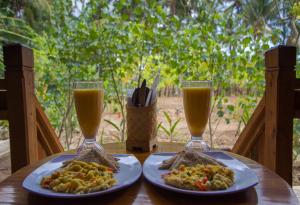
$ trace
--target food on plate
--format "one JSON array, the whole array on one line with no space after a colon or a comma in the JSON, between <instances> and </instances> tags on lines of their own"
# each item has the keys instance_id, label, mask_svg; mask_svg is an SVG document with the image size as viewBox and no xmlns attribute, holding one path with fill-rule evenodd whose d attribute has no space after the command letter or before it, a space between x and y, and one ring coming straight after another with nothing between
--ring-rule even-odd
<instances>
[{"instance_id":1,"label":"food on plate","mask_svg":"<svg viewBox=\"0 0 300 205\"><path fill-rule=\"evenodd\" d=\"M93 149L89 150L88 150L75 157L74 159L64 162L64 165L66 165L74 160L76 160L86 162L93 162L106 166L110 168L115 172L118 170L119 166L116 157L115 159L112 155L108 154L104 151Z\"/></svg>"},{"instance_id":2,"label":"food on plate","mask_svg":"<svg viewBox=\"0 0 300 205\"><path fill-rule=\"evenodd\" d=\"M204 191L223 190L229 188L234 182L234 172L230 169L226 167L218 165L207 165L198 164L190 166L181 165L177 168L172 169L169 173L165 174L162 176L166 184L179 188L184 189L191 190Z\"/></svg>"},{"instance_id":3,"label":"food on plate","mask_svg":"<svg viewBox=\"0 0 300 205\"><path fill-rule=\"evenodd\" d=\"M163 161L159 168L162 169L168 169L172 171L162 176L166 184L182 189L203 191L216 190L221 190L229 188L234 182L234 172L221 162L217 161L212 157L206 154L201 151L196 149L187 148L168 159Z\"/></svg>"},{"instance_id":4,"label":"food on plate","mask_svg":"<svg viewBox=\"0 0 300 205\"><path fill-rule=\"evenodd\" d=\"M111 187L118 182L114 178L114 173L112 172L117 172L119 166L116 158L102 150L91 149L81 153L71 160L64 162L62 167L56 171L50 176L45 176L41 181L41 186L44 188L50 189L56 192L79 194L93 192L107 189Z\"/></svg>"},{"instance_id":5,"label":"food on plate","mask_svg":"<svg viewBox=\"0 0 300 205\"><path fill-rule=\"evenodd\" d=\"M179 152L175 155L169 159L163 161L161 165L160 164L160 169L167 169L171 170L175 168L177 168L181 165L192 166L197 164L208 165L218 165L223 167L227 167L224 164L218 161L204 153L198 150L194 149L186 149L180 152Z\"/></svg>"},{"instance_id":6,"label":"food on plate","mask_svg":"<svg viewBox=\"0 0 300 205\"><path fill-rule=\"evenodd\" d=\"M72 160L49 176L43 177L40 184L43 188L50 189L56 192L68 193L77 194L88 193L107 189L111 187L117 183L117 182L114 176L112 168L99 164L95 162L87 162L76 160Z\"/></svg>"}]
</instances>

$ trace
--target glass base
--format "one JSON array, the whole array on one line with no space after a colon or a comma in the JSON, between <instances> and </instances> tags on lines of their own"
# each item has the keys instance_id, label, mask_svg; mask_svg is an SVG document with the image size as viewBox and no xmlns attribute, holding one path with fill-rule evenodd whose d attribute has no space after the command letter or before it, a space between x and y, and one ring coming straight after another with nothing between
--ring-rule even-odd
<instances>
[{"instance_id":1,"label":"glass base","mask_svg":"<svg viewBox=\"0 0 300 205\"><path fill-rule=\"evenodd\" d=\"M204 141L201 139L194 139L192 136L192 139L185 145L185 149L196 149L200 151L209 151L210 149L209 145Z\"/></svg>"},{"instance_id":2,"label":"glass base","mask_svg":"<svg viewBox=\"0 0 300 205\"><path fill-rule=\"evenodd\" d=\"M101 145L97 143L95 139L84 139L83 143L82 144L77 150L77 154L78 154L94 149L99 151L102 152L104 151L104 149Z\"/></svg>"}]
</instances>

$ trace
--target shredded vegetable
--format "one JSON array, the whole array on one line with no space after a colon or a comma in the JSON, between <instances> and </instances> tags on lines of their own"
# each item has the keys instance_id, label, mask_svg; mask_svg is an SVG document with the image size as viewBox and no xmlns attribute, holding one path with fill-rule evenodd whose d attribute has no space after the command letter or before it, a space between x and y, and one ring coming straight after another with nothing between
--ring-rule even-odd
<instances>
[{"instance_id":1,"label":"shredded vegetable","mask_svg":"<svg viewBox=\"0 0 300 205\"><path fill-rule=\"evenodd\" d=\"M198 164L193 166L188 167L184 165L180 165L177 169L174 169L170 172L162 176L166 184L179 188L191 190L205 191L216 190L221 190L229 188L234 182L234 172L229 168L217 165L202 165Z\"/></svg>"}]
</instances>

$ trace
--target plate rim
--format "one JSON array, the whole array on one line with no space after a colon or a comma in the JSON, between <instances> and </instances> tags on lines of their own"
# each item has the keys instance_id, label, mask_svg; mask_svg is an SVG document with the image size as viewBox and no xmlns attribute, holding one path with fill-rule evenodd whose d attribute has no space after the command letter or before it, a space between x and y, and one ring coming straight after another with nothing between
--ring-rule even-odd
<instances>
[{"instance_id":1,"label":"plate rim","mask_svg":"<svg viewBox=\"0 0 300 205\"><path fill-rule=\"evenodd\" d=\"M65 156L74 156L77 154L70 154L66 153L68 154L62 154L56 157L55 157L48 161L42 164L29 173L24 179L22 183L22 188L23 188L30 193L36 194L43 197L52 198L83 198L99 196L115 192L128 187L132 185L138 181L141 177L143 172L143 168L140 162L134 155L130 154L112 154L113 156L118 157L124 157L133 156L136 160L138 163L139 168L138 173L135 177L132 178L132 182L116 187L112 187L108 189L95 192L80 194L73 194L54 192L53 190L53 194L51 191L51 194L47 193L42 193L31 189L26 186L25 181L29 179L27 178L32 174L38 169L42 166L60 157Z\"/></svg>"},{"instance_id":2,"label":"plate rim","mask_svg":"<svg viewBox=\"0 0 300 205\"><path fill-rule=\"evenodd\" d=\"M147 181L153 185L165 190L187 195L202 196L217 196L233 194L245 191L246 190L252 188L258 184L259 184L259 179L256 173L244 163L232 156L225 153L226 152L220 151L209 151L212 152L217 153L221 153L234 159L237 160L249 169L255 175L256 181L252 183L248 186L241 189L228 191L221 190L213 191L199 191L187 190L178 188L168 185L164 183L159 183L153 180L148 176L147 177L147 173L145 170L145 165L147 161L152 155L171 156L176 154L176 152L162 152L154 153L148 156L144 162L143 165L143 175Z\"/></svg>"}]
</instances>

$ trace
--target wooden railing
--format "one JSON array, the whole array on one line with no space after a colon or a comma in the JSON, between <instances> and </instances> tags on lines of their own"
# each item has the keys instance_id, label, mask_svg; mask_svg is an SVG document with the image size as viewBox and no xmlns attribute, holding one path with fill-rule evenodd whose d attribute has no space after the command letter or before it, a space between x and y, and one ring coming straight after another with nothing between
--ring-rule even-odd
<instances>
[{"instance_id":1,"label":"wooden railing","mask_svg":"<svg viewBox=\"0 0 300 205\"><path fill-rule=\"evenodd\" d=\"M0 120L8 120L9 124L10 145L11 161L11 167L13 172L28 164L35 162L49 155L63 151L63 148L58 139L56 134L48 120L43 110L34 93L34 75L33 68L34 64L33 57L33 53L32 49L27 48L19 44L12 44L3 47L3 53L5 69L5 79L0 79Z\"/></svg>"},{"instance_id":2,"label":"wooden railing","mask_svg":"<svg viewBox=\"0 0 300 205\"><path fill-rule=\"evenodd\" d=\"M292 153L293 131L293 118L300 118L300 90L296 90L300 88L300 79L296 79L295 71L296 57L296 48L288 46L279 46L269 50L265 54L265 77L266 83L264 96L261 100L237 141L232 150L234 152L254 159L276 172L291 185L292 183Z\"/></svg>"},{"instance_id":3,"label":"wooden railing","mask_svg":"<svg viewBox=\"0 0 300 205\"><path fill-rule=\"evenodd\" d=\"M242 131L234 146L232 151L241 155L245 156L250 157L253 159L257 160L258 155L257 157L254 152L253 154L253 149L257 143L260 138L264 135L265 125L265 96L263 96L261 100L258 104L251 117L249 121L245 127Z\"/></svg>"}]
</instances>

